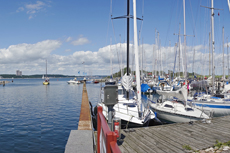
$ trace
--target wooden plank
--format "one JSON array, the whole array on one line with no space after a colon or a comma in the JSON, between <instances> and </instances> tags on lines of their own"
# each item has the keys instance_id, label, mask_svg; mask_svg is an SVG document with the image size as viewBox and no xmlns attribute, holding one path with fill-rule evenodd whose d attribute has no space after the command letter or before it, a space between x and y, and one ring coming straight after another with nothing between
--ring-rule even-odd
<instances>
[{"instance_id":1,"label":"wooden plank","mask_svg":"<svg viewBox=\"0 0 230 153\"><path fill-rule=\"evenodd\" d=\"M177 146L176 143L173 143L174 145L172 145L172 148L175 148L173 150L176 150L176 152L180 153L179 152L185 152L181 150L182 147L181 146L179 146L180 149L177 148L176 146ZM143 130L137 130L137 132L139 135L143 135ZM170 141L167 140L167 143L169 143L170 144ZM160 149L155 147L158 150ZM155 146L155 144L151 144ZM157 136L155 139L158 138ZM145 131L148 131L148 130L145 130ZM159 151L157 151L158 153ZM161 138L162 139L162 137ZM148 141L147 141L148 142ZM172 143L172 142L171 142ZM168 146L168 145L167 145Z\"/></svg>"},{"instance_id":2,"label":"wooden plank","mask_svg":"<svg viewBox=\"0 0 230 153\"><path fill-rule=\"evenodd\" d=\"M215 120L213 121L209 124L205 125L208 126L209 126L216 129L220 129L221 132L222 130L228 133L230 133L230 127L229 129L230 124L229 123L230 121L226 121L218 120L220 121Z\"/></svg>"},{"instance_id":3,"label":"wooden plank","mask_svg":"<svg viewBox=\"0 0 230 153\"><path fill-rule=\"evenodd\" d=\"M205 143L212 145L214 143L215 143L216 138L214 137L219 137L213 134L214 135L209 135L211 134L207 131L203 129L198 128L196 125L191 125L193 126L187 126L189 127L185 126L183 128L185 129L183 130L180 129L179 132L182 131L184 131L185 134L186 132L191 134L191 137L193 134L196 138L197 135L197 137L202 136L202 140L203 139L202 141L205 141Z\"/></svg>"},{"instance_id":4,"label":"wooden plank","mask_svg":"<svg viewBox=\"0 0 230 153\"><path fill-rule=\"evenodd\" d=\"M138 151L134 150L133 149L125 140L122 144L122 146L126 149L128 153L138 153L136 152ZM119 147L120 149L120 146Z\"/></svg>"},{"instance_id":5,"label":"wooden plank","mask_svg":"<svg viewBox=\"0 0 230 153\"><path fill-rule=\"evenodd\" d=\"M148 152L146 151L142 148L141 148L140 144L135 141L133 141L132 136L131 138L128 132L125 138L124 137L124 142L125 142L134 150L139 153L143 153Z\"/></svg>"},{"instance_id":6,"label":"wooden plank","mask_svg":"<svg viewBox=\"0 0 230 153\"><path fill-rule=\"evenodd\" d=\"M189 129L192 130L192 131L185 131L185 128L181 129L181 127L176 127L171 129L173 134L174 134L176 138L182 142L186 143L184 144L186 145L190 145L194 150L198 150L209 147L210 146L214 144L208 140L210 139L205 136L207 135L203 135L199 133L194 132L193 133L193 129ZM178 135L181 137L176 137ZM194 148L191 146L195 146L195 148Z\"/></svg>"},{"instance_id":7,"label":"wooden plank","mask_svg":"<svg viewBox=\"0 0 230 153\"><path fill-rule=\"evenodd\" d=\"M131 134L139 139L138 140L143 142L145 145L149 146L152 150L152 152L159 152L157 153L162 152L164 152L159 148L158 148L156 144L157 144L155 140L154 139L150 140L148 140L148 137L144 134L142 133L140 129L139 130L138 128L134 134Z\"/></svg>"},{"instance_id":8,"label":"wooden plank","mask_svg":"<svg viewBox=\"0 0 230 153\"><path fill-rule=\"evenodd\" d=\"M136 143L137 145L138 143L138 146L144 150L146 152L151 152L155 153L155 152L151 147L151 145L148 145L148 146L144 143L143 142L142 140L141 142L141 137L139 134L138 136L136 132L131 132L130 134L130 138L132 138L132 141Z\"/></svg>"},{"instance_id":9,"label":"wooden plank","mask_svg":"<svg viewBox=\"0 0 230 153\"><path fill-rule=\"evenodd\" d=\"M195 123L194 128L199 130L200 129L203 134L206 134L210 137L216 140L221 139L222 139L221 133L224 133L228 135L229 133L224 132L220 132L220 130L217 130L213 128L210 128L210 126L206 127L205 128L204 124L196 124Z\"/></svg>"},{"instance_id":10,"label":"wooden plank","mask_svg":"<svg viewBox=\"0 0 230 153\"><path fill-rule=\"evenodd\" d=\"M91 123L91 115L89 103L87 91L85 81L83 85L82 98L81 109L79 121L78 126L78 130L91 130L93 129Z\"/></svg>"},{"instance_id":11,"label":"wooden plank","mask_svg":"<svg viewBox=\"0 0 230 153\"><path fill-rule=\"evenodd\" d=\"M175 142L176 144L177 142L177 146L179 149L183 149L183 145L187 145L189 144L192 149L197 150L197 147L196 146L201 144L197 143L197 141L192 141L185 136L186 135L181 135L180 133L176 132L173 130L172 131L172 127L169 128L171 129L165 128L163 128L160 130L155 131L160 134L158 134L160 138L161 137L165 137L165 140L169 139ZM153 131L148 131L151 132Z\"/></svg>"},{"instance_id":12,"label":"wooden plank","mask_svg":"<svg viewBox=\"0 0 230 153\"><path fill-rule=\"evenodd\" d=\"M222 131L219 130L221 129L216 129L211 128L207 129L207 132L211 134L211 135L215 135L215 138L218 138L215 140L218 140L222 142L226 142L230 140L230 133ZM196 125L199 127L207 128L203 125L199 124Z\"/></svg>"},{"instance_id":13,"label":"wooden plank","mask_svg":"<svg viewBox=\"0 0 230 153\"><path fill-rule=\"evenodd\" d=\"M226 139L225 138L229 141L225 135L224 137L221 133L215 132L213 132L212 129L204 129L201 131L200 131L198 126L194 125L193 128L189 128L189 130L193 131L193 135L194 134L196 133L198 136L199 138L199 135L203 135L203 137L206 141L207 139L206 143L209 144L210 144L210 146L214 145L217 139L218 140L224 142L222 141L226 142L222 139ZM199 125L207 125L205 124L196 124ZM208 140L210 142L207 142Z\"/></svg>"},{"instance_id":14,"label":"wooden plank","mask_svg":"<svg viewBox=\"0 0 230 153\"><path fill-rule=\"evenodd\" d=\"M166 152L177 152L178 150L177 148L171 145L169 147L169 144L160 137L159 137L156 135L155 135L154 131L150 132L147 130L142 130L142 131L145 135L150 137L150 138L155 140L157 143L158 141L157 145L158 147Z\"/></svg>"},{"instance_id":15,"label":"wooden plank","mask_svg":"<svg viewBox=\"0 0 230 153\"><path fill-rule=\"evenodd\" d=\"M125 135L124 141L120 147L122 148L122 152L181 152L188 152L188 150L183 149L183 145L188 145L194 150L199 150L204 149L210 147L214 145L216 140L223 142L226 142L230 140L230 116L225 117L215 118L209 123L211 124L205 123L201 121L193 122L193 124L185 123L180 123L157 126L141 128L135 128L135 132L126 133L123 131L124 137Z\"/></svg>"},{"instance_id":16,"label":"wooden plank","mask_svg":"<svg viewBox=\"0 0 230 153\"><path fill-rule=\"evenodd\" d=\"M120 145L119 148L122 153L128 153L128 152L124 146Z\"/></svg>"}]
</instances>

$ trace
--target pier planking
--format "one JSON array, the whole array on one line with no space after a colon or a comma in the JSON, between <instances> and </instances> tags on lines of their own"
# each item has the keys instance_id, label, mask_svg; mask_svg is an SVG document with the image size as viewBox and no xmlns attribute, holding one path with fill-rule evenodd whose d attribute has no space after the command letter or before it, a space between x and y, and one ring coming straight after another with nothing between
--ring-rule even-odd
<instances>
[{"instance_id":1,"label":"pier planking","mask_svg":"<svg viewBox=\"0 0 230 153\"><path fill-rule=\"evenodd\" d=\"M171 124L141 128L135 128L135 131L131 132L126 132L123 130L121 130L122 137L118 144L121 150L125 152L184 152L189 152L189 150L185 150L182 146L186 145L190 146L193 150L201 150L206 148L211 147L215 144L217 140L221 142L226 142L230 141L230 116L221 117L213 118L211 123L205 123L201 121L193 122L193 124L187 123L181 123Z\"/></svg>"}]
</instances>

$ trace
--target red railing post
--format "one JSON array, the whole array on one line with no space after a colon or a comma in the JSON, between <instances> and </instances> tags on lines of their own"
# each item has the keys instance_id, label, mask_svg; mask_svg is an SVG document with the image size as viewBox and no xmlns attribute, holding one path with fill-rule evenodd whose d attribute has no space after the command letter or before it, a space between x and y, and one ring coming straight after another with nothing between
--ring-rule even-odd
<instances>
[{"instance_id":1,"label":"red railing post","mask_svg":"<svg viewBox=\"0 0 230 153\"><path fill-rule=\"evenodd\" d=\"M111 153L111 148L110 144L113 140L113 132L111 131L107 133L106 136L106 149L107 153Z\"/></svg>"},{"instance_id":2,"label":"red railing post","mask_svg":"<svg viewBox=\"0 0 230 153\"><path fill-rule=\"evenodd\" d=\"M98 106L97 108L98 112L97 117L97 152L100 153L101 149L105 151L107 152L105 153L121 153L121 152L117 144L117 135L116 133L111 131L102 113L103 109L101 106ZM106 143L102 145L105 145L105 150L102 148L100 148L101 144L100 139L101 132L103 132L102 134L106 137L101 139L103 139L102 141Z\"/></svg>"},{"instance_id":3,"label":"red railing post","mask_svg":"<svg viewBox=\"0 0 230 153\"><path fill-rule=\"evenodd\" d=\"M103 107L99 106L97 108L97 152L100 153L100 138L101 126L101 122L100 115L98 114L102 113L102 108Z\"/></svg>"}]
</instances>

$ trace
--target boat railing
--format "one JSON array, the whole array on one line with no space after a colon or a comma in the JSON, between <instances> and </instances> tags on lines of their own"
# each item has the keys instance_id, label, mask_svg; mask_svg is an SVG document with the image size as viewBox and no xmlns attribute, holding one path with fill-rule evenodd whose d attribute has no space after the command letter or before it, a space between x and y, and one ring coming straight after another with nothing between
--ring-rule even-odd
<instances>
[{"instance_id":1,"label":"boat railing","mask_svg":"<svg viewBox=\"0 0 230 153\"><path fill-rule=\"evenodd\" d=\"M111 131L106 121L102 112L103 111L101 106L100 105L97 109L98 109L97 122L97 152L100 153L121 153L121 152L117 144L117 135L116 133Z\"/></svg>"}]
</instances>

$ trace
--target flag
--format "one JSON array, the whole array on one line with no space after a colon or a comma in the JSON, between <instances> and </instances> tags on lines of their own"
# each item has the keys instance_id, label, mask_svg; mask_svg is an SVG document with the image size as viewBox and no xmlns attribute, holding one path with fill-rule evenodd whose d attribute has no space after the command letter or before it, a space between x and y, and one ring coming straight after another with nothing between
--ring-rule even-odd
<instances>
[{"instance_id":1,"label":"flag","mask_svg":"<svg viewBox=\"0 0 230 153\"><path fill-rule=\"evenodd\" d=\"M78 74L80 74L80 71L78 71Z\"/></svg>"}]
</instances>

